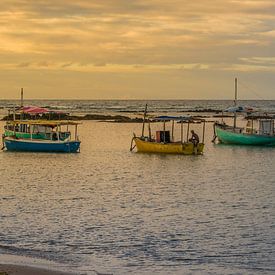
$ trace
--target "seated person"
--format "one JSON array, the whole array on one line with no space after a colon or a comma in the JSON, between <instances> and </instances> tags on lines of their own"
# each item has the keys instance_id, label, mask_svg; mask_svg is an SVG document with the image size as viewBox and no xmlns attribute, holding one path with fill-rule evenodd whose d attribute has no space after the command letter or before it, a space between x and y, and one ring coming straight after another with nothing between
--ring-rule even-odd
<instances>
[{"instance_id":1,"label":"seated person","mask_svg":"<svg viewBox=\"0 0 275 275\"><path fill-rule=\"evenodd\" d=\"M52 135L52 140L58 140L57 132L56 134L55 131Z\"/></svg>"},{"instance_id":2,"label":"seated person","mask_svg":"<svg viewBox=\"0 0 275 275\"><path fill-rule=\"evenodd\" d=\"M188 140L191 142L196 146L198 145L199 141L199 136L193 131L195 130L191 130L191 134L192 134L191 138Z\"/></svg>"}]
</instances>

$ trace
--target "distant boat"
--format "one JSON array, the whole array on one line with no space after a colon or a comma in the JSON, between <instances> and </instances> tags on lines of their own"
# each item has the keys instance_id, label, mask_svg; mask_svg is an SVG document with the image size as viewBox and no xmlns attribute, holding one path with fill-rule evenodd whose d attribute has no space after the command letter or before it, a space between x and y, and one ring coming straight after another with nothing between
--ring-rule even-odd
<instances>
[{"instance_id":1,"label":"distant boat","mask_svg":"<svg viewBox=\"0 0 275 275\"><path fill-rule=\"evenodd\" d=\"M130 151L133 151L136 146L137 152L152 153L177 154L189 155L196 154L203 154L204 144L205 120L195 119L191 117L158 116L153 118L153 121L159 122L163 122L163 129L156 132L155 138L151 133L151 129L150 122L148 122L148 136L143 135L145 131L144 129L146 121L147 105L146 106L144 114L144 119L142 129L142 134L138 138L134 133L131 144ZM194 133L189 140L189 130L190 124L195 122L203 124L202 142L199 141L198 135ZM176 140L174 137L174 127L176 121L180 125L181 129L180 139ZM172 121L172 128L171 132L167 129L166 123ZM185 135L183 129L183 124L187 124L187 127Z\"/></svg>"},{"instance_id":2,"label":"distant boat","mask_svg":"<svg viewBox=\"0 0 275 275\"><path fill-rule=\"evenodd\" d=\"M274 118L266 116L267 117L258 119L252 115L248 119L246 127L237 127L236 123L237 117L237 113L249 113L253 112L253 108L247 107L237 106L237 79L235 79L235 106L229 108L225 111L234 113L234 122L232 126L227 124L223 122L214 122L214 135L213 142L218 137L219 142L226 144L247 145L270 146L275 146L275 139ZM258 126L256 130L256 125Z\"/></svg>"}]
</instances>

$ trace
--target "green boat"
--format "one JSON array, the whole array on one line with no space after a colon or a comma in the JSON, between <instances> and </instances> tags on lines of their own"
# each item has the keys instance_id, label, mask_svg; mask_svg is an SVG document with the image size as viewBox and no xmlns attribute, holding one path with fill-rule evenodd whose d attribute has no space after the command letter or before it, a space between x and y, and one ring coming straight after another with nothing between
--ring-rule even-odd
<instances>
[{"instance_id":1,"label":"green boat","mask_svg":"<svg viewBox=\"0 0 275 275\"><path fill-rule=\"evenodd\" d=\"M260 119L251 115L253 112L253 108L247 107L237 106L237 79L235 79L235 97L234 106L227 109L226 111L234 113L234 121L233 126L227 125L226 123L214 122L214 137L212 141L214 142L217 137L220 143L229 144L244 145L267 146L275 146L275 140L274 117L266 115L261 117ZM246 113L250 114L246 127L237 127L236 123L237 119L237 113Z\"/></svg>"},{"instance_id":2,"label":"green boat","mask_svg":"<svg viewBox=\"0 0 275 275\"><path fill-rule=\"evenodd\" d=\"M235 127L229 126L225 124L217 123L214 124L215 134L218 139L220 143L229 144L245 145L266 146L275 146L274 122L274 119L262 119L258 121L260 126L259 130L251 129L250 127L242 128ZM263 125L267 126L271 126L269 132L268 130L264 131Z\"/></svg>"}]
</instances>

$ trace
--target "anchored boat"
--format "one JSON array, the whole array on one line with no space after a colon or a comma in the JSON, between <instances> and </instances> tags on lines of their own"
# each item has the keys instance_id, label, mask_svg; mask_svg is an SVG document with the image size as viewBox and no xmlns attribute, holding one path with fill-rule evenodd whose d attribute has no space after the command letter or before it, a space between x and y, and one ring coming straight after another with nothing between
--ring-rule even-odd
<instances>
[{"instance_id":1,"label":"anchored boat","mask_svg":"<svg viewBox=\"0 0 275 275\"><path fill-rule=\"evenodd\" d=\"M133 151L136 146L137 152L152 153L179 154L190 155L195 154L195 155L203 153L204 145L205 121L201 119L197 119L187 116L185 117L181 116L177 117L173 116L162 116L154 117L151 121L146 119L147 109L147 104L144 113L144 119L142 129L142 134L138 138L134 133L131 144L130 151ZM191 129L192 136L189 132L191 123L198 123L203 125L202 141L200 142L199 136ZM151 126L150 122L163 122L163 129L156 131L155 137L153 134L152 136ZM174 135L175 135L175 124L180 125L180 138L177 139ZM145 136L145 123L148 123L148 134L149 135ZM167 123L171 121L171 132L168 128Z\"/></svg>"},{"instance_id":2,"label":"anchored boat","mask_svg":"<svg viewBox=\"0 0 275 275\"><path fill-rule=\"evenodd\" d=\"M67 120L61 120L39 119L42 117L48 115L50 116L54 114L59 116L63 113L49 110L48 109L34 106L23 106L23 89L21 89L21 106L17 110L13 107L13 115L11 116L9 111L8 119L4 128L4 134L2 135L3 149L10 151L48 152L61 152L70 153L79 152L80 148L80 141L77 134L77 128L80 123ZM73 126L74 128L74 136L69 128Z\"/></svg>"},{"instance_id":3,"label":"anchored boat","mask_svg":"<svg viewBox=\"0 0 275 275\"><path fill-rule=\"evenodd\" d=\"M253 108L247 107L237 106L237 79L235 79L235 96L234 107L229 108L225 111L229 112L234 113L234 121L232 126L227 124L224 122L214 122L214 134L213 143L217 137L220 143L229 144L246 145L269 146L275 146L275 140L274 117L266 115L262 116L253 116ZM238 113L250 114L248 117L246 127L237 127L236 122Z\"/></svg>"},{"instance_id":4,"label":"anchored boat","mask_svg":"<svg viewBox=\"0 0 275 275\"><path fill-rule=\"evenodd\" d=\"M68 121L28 120L26 121L17 120L7 122L3 136L3 147L10 151L19 151L42 152L64 152L68 153L79 152L80 148L80 142L77 133L77 127L79 124L78 122ZM69 130L69 126L75 126L75 134L73 138ZM63 130L64 126L67 129Z\"/></svg>"}]
</instances>

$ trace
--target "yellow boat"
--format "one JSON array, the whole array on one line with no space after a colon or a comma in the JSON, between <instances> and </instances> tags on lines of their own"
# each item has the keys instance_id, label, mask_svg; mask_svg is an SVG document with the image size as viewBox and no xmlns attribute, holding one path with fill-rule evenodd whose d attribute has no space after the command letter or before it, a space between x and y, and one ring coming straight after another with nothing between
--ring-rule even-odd
<instances>
[{"instance_id":1,"label":"yellow boat","mask_svg":"<svg viewBox=\"0 0 275 275\"><path fill-rule=\"evenodd\" d=\"M178 117L170 116L160 116L153 118L153 121L158 122L163 122L163 130L157 131L155 136L151 135L151 130L150 121L146 120L147 106L146 106L144 114L144 119L142 129L142 134L138 138L134 133L131 144L130 151L133 151L136 147L137 152L150 153L180 154L186 155L199 154L203 154L204 144L205 121L201 119L195 119L189 116L182 116ZM192 129L191 131L192 135L189 139L189 131L191 123L200 123L203 125L202 142L199 141L199 137ZM181 128L180 140L175 140L174 135L174 130L175 122L179 123ZM170 121L172 122L172 131L166 130L166 123ZM148 136L144 135L145 122L148 122ZM187 124L187 128L184 136L183 129L183 124ZM184 137L186 138L184 141Z\"/></svg>"},{"instance_id":2,"label":"yellow boat","mask_svg":"<svg viewBox=\"0 0 275 275\"><path fill-rule=\"evenodd\" d=\"M136 146L138 152L157 153L176 154L192 155L193 154L202 154L203 152L204 147L204 143L200 143L196 146L191 142L179 142L161 143L153 141L150 141L142 140L141 137L134 137L133 140L135 142Z\"/></svg>"}]
</instances>

